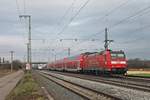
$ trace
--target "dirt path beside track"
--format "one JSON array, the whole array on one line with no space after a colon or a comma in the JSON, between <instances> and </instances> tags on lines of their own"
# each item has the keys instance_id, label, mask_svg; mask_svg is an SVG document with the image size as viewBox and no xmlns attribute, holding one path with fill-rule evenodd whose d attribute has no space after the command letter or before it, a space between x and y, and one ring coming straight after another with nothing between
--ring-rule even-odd
<instances>
[{"instance_id":1,"label":"dirt path beside track","mask_svg":"<svg viewBox=\"0 0 150 100\"><path fill-rule=\"evenodd\" d=\"M8 75L1 78L0 79L0 100L5 100L5 98L16 85L22 77L23 75L23 71L19 70L21 71L18 71L14 73Z\"/></svg>"}]
</instances>

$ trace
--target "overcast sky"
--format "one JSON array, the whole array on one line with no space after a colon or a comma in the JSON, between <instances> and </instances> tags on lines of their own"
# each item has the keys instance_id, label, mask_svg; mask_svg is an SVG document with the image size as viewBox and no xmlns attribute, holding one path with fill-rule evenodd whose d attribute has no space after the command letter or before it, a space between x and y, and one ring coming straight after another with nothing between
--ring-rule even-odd
<instances>
[{"instance_id":1,"label":"overcast sky","mask_svg":"<svg viewBox=\"0 0 150 100\"><path fill-rule=\"evenodd\" d=\"M135 58L150 59L150 47L149 43L150 31L150 0L91 0L83 7L87 0L15 0L0 0L0 56L9 59L9 51L15 51L15 58L22 60L26 58L26 54L27 32L27 21L22 19L20 20L18 16L22 14L32 15L32 49L33 60L37 61L41 60L46 61L50 60L54 60L54 56L56 53L57 58L62 58L67 56L67 48L71 48L71 55L76 55L82 52L93 51L99 51L103 49L104 41L104 31L105 27L108 27L109 38L115 41L110 45L110 49L117 50L124 50L128 58ZM68 40L64 40L60 43L59 39L73 39L75 38L79 39L78 41ZM90 41L93 39L98 39L95 41ZM51 50L54 49L54 51Z\"/></svg>"}]
</instances>

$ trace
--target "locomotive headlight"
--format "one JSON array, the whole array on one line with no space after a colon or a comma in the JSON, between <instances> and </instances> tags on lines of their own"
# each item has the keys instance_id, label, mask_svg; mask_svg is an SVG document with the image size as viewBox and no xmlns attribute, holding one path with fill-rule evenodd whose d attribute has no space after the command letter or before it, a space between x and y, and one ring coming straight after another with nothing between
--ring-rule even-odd
<instances>
[{"instance_id":1,"label":"locomotive headlight","mask_svg":"<svg viewBox=\"0 0 150 100\"><path fill-rule=\"evenodd\" d=\"M126 64L126 61L120 61L120 64Z\"/></svg>"},{"instance_id":2,"label":"locomotive headlight","mask_svg":"<svg viewBox=\"0 0 150 100\"><path fill-rule=\"evenodd\" d=\"M111 61L111 64L117 64L117 61Z\"/></svg>"},{"instance_id":3,"label":"locomotive headlight","mask_svg":"<svg viewBox=\"0 0 150 100\"><path fill-rule=\"evenodd\" d=\"M126 64L126 61L111 61L111 64Z\"/></svg>"}]
</instances>

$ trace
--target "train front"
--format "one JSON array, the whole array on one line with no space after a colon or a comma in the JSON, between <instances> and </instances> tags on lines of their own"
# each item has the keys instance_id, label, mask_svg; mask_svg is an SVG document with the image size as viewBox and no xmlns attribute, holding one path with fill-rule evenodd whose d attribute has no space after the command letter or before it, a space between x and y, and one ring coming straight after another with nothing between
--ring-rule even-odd
<instances>
[{"instance_id":1,"label":"train front","mask_svg":"<svg viewBox=\"0 0 150 100\"><path fill-rule=\"evenodd\" d=\"M110 54L110 58L108 62L109 62L109 66L111 70L112 73L119 74L125 74L127 71L127 63L125 53L122 51L110 51L109 54Z\"/></svg>"}]
</instances>

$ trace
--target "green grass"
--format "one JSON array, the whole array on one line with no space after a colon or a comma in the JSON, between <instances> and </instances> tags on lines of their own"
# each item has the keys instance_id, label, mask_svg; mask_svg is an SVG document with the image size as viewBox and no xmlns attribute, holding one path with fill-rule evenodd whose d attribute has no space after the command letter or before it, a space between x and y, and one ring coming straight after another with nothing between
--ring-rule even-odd
<instances>
[{"instance_id":1,"label":"green grass","mask_svg":"<svg viewBox=\"0 0 150 100\"><path fill-rule=\"evenodd\" d=\"M25 74L23 78L18 84L14 90L10 93L6 99L7 100L45 100L45 97L43 95L39 86L33 78L31 73L29 72L25 73Z\"/></svg>"},{"instance_id":2,"label":"green grass","mask_svg":"<svg viewBox=\"0 0 150 100\"><path fill-rule=\"evenodd\" d=\"M143 77L150 78L150 74L131 74L127 76L132 76Z\"/></svg>"}]
</instances>

